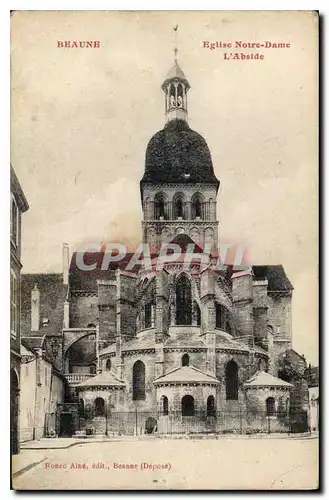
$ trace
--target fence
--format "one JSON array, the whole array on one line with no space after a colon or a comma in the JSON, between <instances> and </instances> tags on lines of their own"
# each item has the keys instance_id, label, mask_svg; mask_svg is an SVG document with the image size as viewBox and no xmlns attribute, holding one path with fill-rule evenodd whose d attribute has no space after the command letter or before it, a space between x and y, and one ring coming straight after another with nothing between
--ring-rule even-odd
<instances>
[{"instance_id":1,"label":"fence","mask_svg":"<svg viewBox=\"0 0 329 500\"><path fill-rule=\"evenodd\" d=\"M168 416L155 412L145 412L137 411L121 412L111 411L102 415L96 414L94 410L89 410L88 412L81 414L76 418L68 418L68 413L59 413L55 416L46 415L45 435L55 434L65 436L72 436L78 432L88 435L151 435L155 436L162 435L185 434L243 434L308 432L307 412L296 412L292 414L280 413L270 416L261 411L252 414L242 410L238 411L222 412L215 415L208 415L204 412L197 412L189 416L184 416L179 412L169 412Z\"/></svg>"}]
</instances>

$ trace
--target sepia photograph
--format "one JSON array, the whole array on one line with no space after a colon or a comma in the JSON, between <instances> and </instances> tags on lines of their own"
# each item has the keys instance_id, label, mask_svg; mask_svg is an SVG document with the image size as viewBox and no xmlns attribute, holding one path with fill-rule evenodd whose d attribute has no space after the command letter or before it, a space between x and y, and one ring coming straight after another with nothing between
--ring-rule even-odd
<instances>
[{"instance_id":1,"label":"sepia photograph","mask_svg":"<svg viewBox=\"0 0 329 500\"><path fill-rule=\"evenodd\" d=\"M11 11L11 20L10 261L10 400L11 488L15 490L317 490L319 486L319 404L318 224L319 14L315 11Z\"/></svg>"}]
</instances>

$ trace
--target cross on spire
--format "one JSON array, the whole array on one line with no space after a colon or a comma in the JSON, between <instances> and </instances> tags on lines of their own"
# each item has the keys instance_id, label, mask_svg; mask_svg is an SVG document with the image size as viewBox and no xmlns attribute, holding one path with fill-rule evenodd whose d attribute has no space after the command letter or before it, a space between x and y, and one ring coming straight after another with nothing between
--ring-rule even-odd
<instances>
[{"instance_id":1,"label":"cross on spire","mask_svg":"<svg viewBox=\"0 0 329 500\"><path fill-rule=\"evenodd\" d=\"M176 25L173 27L174 35L174 55L176 62L177 60L178 49L177 46L177 35L178 25Z\"/></svg>"}]
</instances>

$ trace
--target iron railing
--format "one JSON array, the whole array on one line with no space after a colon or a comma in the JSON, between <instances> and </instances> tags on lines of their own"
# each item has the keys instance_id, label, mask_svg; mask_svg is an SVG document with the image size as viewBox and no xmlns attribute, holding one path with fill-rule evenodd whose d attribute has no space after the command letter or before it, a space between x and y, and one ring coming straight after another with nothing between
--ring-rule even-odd
<instances>
[{"instance_id":1,"label":"iron railing","mask_svg":"<svg viewBox=\"0 0 329 500\"><path fill-rule=\"evenodd\" d=\"M185 416L179 411L173 411L165 415L155 411L148 412L135 410L135 411L120 412L107 410L102 414L97 413L93 408L85 412L81 412L72 419L67 419L67 413L47 414L45 418L45 436L54 435L72 436L77 435L83 436L94 435L139 435L147 435L154 436L182 434L190 435L205 434L212 434L216 435L225 434L290 433L308 431L308 425L307 412L279 413L268 415L264 411L250 412L244 410L220 412L209 416L205 411L195 411L193 415Z\"/></svg>"}]
</instances>

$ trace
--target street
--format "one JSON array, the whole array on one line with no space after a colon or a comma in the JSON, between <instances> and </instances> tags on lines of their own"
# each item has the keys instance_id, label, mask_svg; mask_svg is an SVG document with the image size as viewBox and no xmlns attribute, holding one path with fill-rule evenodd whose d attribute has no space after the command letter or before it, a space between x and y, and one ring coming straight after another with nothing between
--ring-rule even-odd
<instances>
[{"instance_id":1,"label":"street","mask_svg":"<svg viewBox=\"0 0 329 500\"><path fill-rule=\"evenodd\" d=\"M113 441L79 443L66 449L32 450L22 450L20 459L26 463L37 464L13 477L13 488L21 490L47 489L51 490L78 489L231 489L317 489L318 463L318 438L258 438L258 439L226 437L218 440L197 440L153 439Z\"/></svg>"}]
</instances>

